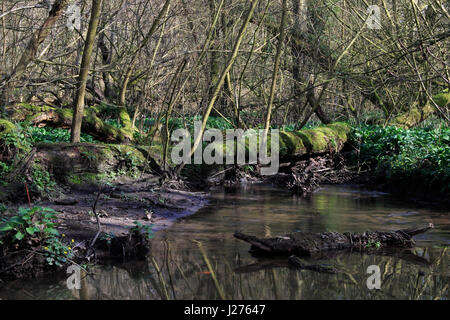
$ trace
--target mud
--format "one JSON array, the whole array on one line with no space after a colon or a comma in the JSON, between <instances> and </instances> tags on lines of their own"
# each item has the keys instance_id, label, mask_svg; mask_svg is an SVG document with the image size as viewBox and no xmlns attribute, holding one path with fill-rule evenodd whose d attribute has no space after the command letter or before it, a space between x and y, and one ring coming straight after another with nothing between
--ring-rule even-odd
<instances>
[{"instance_id":1,"label":"mud","mask_svg":"<svg viewBox=\"0 0 450 320\"><path fill-rule=\"evenodd\" d=\"M112 233L117 236L124 235L128 232L129 228L134 226L134 222L138 221L144 225L153 225L153 230L156 231L167 228L178 219L192 214L208 203L208 192L193 192L159 188L158 177L150 175L144 175L138 181L127 177L119 179L114 187L105 187L99 190L94 188L86 189L77 188L56 201L38 203L38 205L52 208L59 212L59 218L60 232L77 239L91 239L97 231L97 223L92 208L99 191L101 194L96 209L101 225L101 231L105 233Z\"/></svg>"}]
</instances>

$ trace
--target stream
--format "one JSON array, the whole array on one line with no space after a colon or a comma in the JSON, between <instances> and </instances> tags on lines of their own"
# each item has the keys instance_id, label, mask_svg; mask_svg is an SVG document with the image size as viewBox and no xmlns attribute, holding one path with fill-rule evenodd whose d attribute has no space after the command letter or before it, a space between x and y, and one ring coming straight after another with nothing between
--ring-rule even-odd
<instances>
[{"instance_id":1,"label":"stream","mask_svg":"<svg viewBox=\"0 0 450 320\"><path fill-rule=\"evenodd\" d=\"M243 299L450 299L450 275L448 247L450 243L450 216L447 210L396 198L386 193L369 191L353 186L324 186L309 199L293 196L289 192L264 185L245 185L235 189L229 190L219 189L213 192L210 204L193 215L181 219L168 229L157 232L152 242L153 262L129 261L125 263L117 261L93 267L90 274L83 277L81 290L68 290L64 276L0 284L0 299ZM305 270L297 270L288 266L286 258L257 258L248 253L250 245L234 238L233 233L237 231L258 236L272 237L295 231L323 232L328 231L346 232L363 232L367 230L396 230L432 221L436 228L415 237L418 246L407 252L376 250L371 250L370 254L353 251L338 251L307 259L308 263L332 265L342 272L335 274L326 274ZM381 288L370 290L367 285L367 268L372 265L378 266L381 273ZM213 272L209 269L206 260L208 260Z\"/></svg>"}]
</instances>

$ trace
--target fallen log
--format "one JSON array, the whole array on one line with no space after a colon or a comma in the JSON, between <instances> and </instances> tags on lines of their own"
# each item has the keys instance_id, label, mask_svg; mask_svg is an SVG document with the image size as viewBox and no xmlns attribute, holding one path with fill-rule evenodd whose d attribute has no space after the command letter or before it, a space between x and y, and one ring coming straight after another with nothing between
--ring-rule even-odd
<instances>
[{"instance_id":1,"label":"fallen log","mask_svg":"<svg viewBox=\"0 0 450 320\"><path fill-rule=\"evenodd\" d=\"M138 131L133 126L126 108L109 105L104 104L85 108L82 125L82 131L101 141L111 143L128 143L134 139L134 134ZM49 126L67 129L71 127L73 115L73 110L70 108L58 108L47 106L37 106L25 103L21 103L7 108L8 117L14 121L20 122L25 121L29 122L33 125L39 127ZM120 124L120 128L107 123L102 118L111 117L118 120Z\"/></svg>"},{"instance_id":2,"label":"fallen log","mask_svg":"<svg viewBox=\"0 0 450 320\"><path fill-rule=\"evenodd\" d=\"M245 241L251 244L250 252L254 253L274 255L293 255L302 256L309 255L323 251L353 248L388 247L411 248L416 244L412 237L418 234L423 233L434 227L432 223L427 224L429 225L394 231L368 231L361 234L356 234L348 232L343 233L333 232L316 233L304 232L294 232L286 235L273 238L261 238L237 232L233 235L238 239Z\"/></svg>"}]
</instances>

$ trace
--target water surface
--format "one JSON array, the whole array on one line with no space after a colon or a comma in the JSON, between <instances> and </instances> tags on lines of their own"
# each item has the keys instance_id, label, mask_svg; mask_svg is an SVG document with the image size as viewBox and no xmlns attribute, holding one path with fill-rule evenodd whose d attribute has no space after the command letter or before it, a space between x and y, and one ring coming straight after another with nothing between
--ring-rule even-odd
<instances>
[{"instance_id":1,"label":"water surface","mask_svg":"<svg viewBox=\"0 0 450 320\"><path fill-rule=\"evenodd\" d=\"M83 278L81 290L67 290L64 279L42 279L34 281L18 281L5 285L0 291L0 298L82 299L219 299L223 297L229 299L449 299L450 271L447 247L450 243L450 216L448 211L395 198L388 194L359 189L353 186L325 186L308 199L292 196L289 192L263 185L247 185L233 190L219 190L213 193L211 204L192 216L184 218L166 230L158 232L153 242L153 261L141 262L114 263L95 267L92 274ZM275 236L294 231L309 231L313 232L336 231L363 232L367 230L396 230L432 221L436 227L426 234L415 236L417 245L413 250L386 252L382 250L374 250L369 254L356 251L341 251L307 259L308 263L318 263L331 265L342 271L337 274L326 274L289 268L286 258L270 259L253 257L248 253L249 245L232 237L235 230L259 236ZM381 273L381 290L369 290L367 286L367 268L371 265L379 266ZM213 281L213 276L205 261L206 256L218 281ZM203 248L205 255L200 252L199 245Z\"/></svg>"}]
</instances>

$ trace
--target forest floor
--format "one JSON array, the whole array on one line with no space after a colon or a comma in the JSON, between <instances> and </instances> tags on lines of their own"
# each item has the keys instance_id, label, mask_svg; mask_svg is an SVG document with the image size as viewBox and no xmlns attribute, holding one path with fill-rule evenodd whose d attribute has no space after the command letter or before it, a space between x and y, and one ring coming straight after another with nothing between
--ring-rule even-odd
<instances>
[{"instance_id":1,"label":"forest floor","mask_svg":"<svg viewBox=\"0 0 450 320\"><path fill-rule=\"evenodd\" d=\"M130 228L135 226L135 222L153 225L152 229L155 231L167 228L178 219L192 214L208 203L209 194L205 192L190 192L159 187L157 176L146 174L137 180L127 177L122 177L117 180L114 187L106 188L101 192L96 205L96 210L101 226L101 232L118 236L127 234ZM41 206L51 208L59 212L58 217L59 231L67 236L80 240L92 239L97 231L97 222L93 210L99 190L86 188L76 188L59 200L42 202L35 204Z\"/></svg>"}]
</instances>

